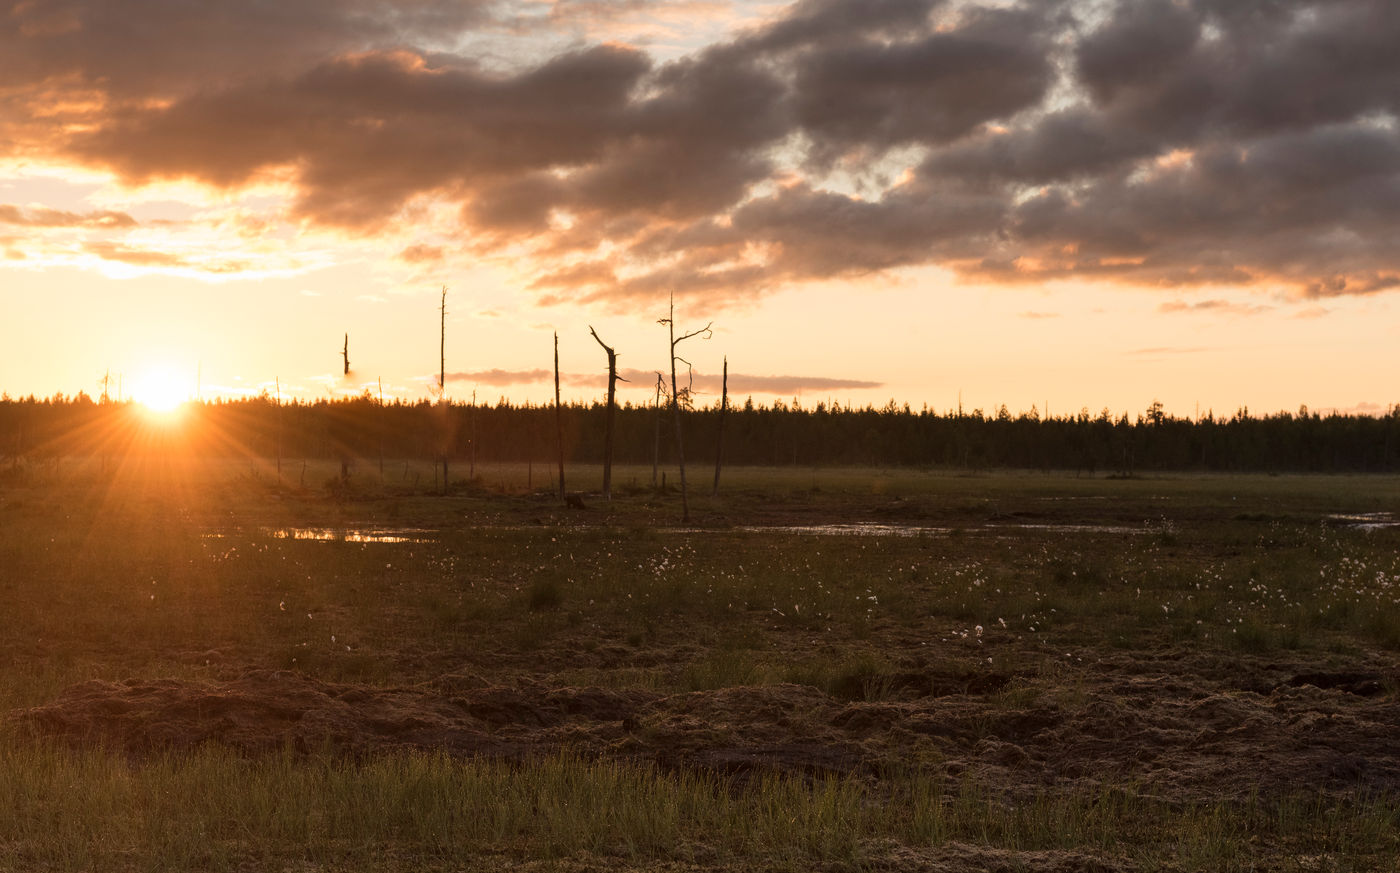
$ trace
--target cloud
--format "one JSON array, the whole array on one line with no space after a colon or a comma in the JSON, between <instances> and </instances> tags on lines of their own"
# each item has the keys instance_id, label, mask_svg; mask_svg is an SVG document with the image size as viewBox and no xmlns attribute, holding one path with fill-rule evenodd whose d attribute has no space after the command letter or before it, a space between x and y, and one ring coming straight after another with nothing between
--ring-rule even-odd
<instances>
[{"instance_id":1,"label":"cloud","mask_svg":"<svg viewBox=\"0 0 1400 873\"><path fill-rule=\"evenodd\" d=\"M578 0L526 7L506 0L324 0L251 6L234 0L172 6L162 0L22 2L0 13L0 153L108 171L130 185L177 179L234 192L273 180L290 193L290 220L359 235L396 234L400 261L433 264L447 252L413 239L460 239L462 251L517 259L540 301L628 301L676 292L736 303L796 282L867 277L909 267L943 267L970 281L1040 284L1066 278L1169 288L1236 286L1309 299L1380 293L1400 287L1400 134L1400 6L1380 0L1128 0L1102 3L905 0L801 0L756 23L679 56L604 40L602 34L635 32L654 4ZM119 231L131 216L0 206L0 222ZM587 33L592 44L542 39L507 63L467 47L517 26L532 36ZM675 34L682 15L712 23L722 6L685 0L658 8L656 34ZM1249 308L1196 304L1194 311L1247 313Z\"/></svg>"},{"instance_id":2,"label":"cloud","mask_svg":"<svg viewBox=\"0 0 1400 873\"><path fill-rule=\"evenodd\" d=\"M1158 312L1166 314L1193 312L1218 313L1240 315L1253 315L1262 314L1273 310L1272 306L1256 304L1245 304L1216 299L1211 299L1190 303L1178 300L1165 302L1158 306Z\"/></svg>"},{"instance_id":3,"label":"cloud","mask_svg":"<svg viewBox=\"0 0 1400 873\"><path fill-rule=\"evenodd\" d=\"M11 87L63 80L99 88L111 98L149 98L224 86L229 80L286 75L304 68L308 61L347 51L361 51L424 41L487 21L488 4L479 0L302 0L296 3L249 3L244 0L202 0L198 3L171 3L164 0L124 0L119 5L99 0L42 0L12 4L0 17L0 77Z\"/></svg>"},{"instance_id":4,"label":"cloud","mask_svg":"<svg viewBox=\"0 0 1400 873\"><path fill-rule=\"evenodd\" d=\"M1039 320L1056 318L1060 317L1060 313L1052 312L1026 311L1018 313L1018 317L1034 320Z\"/></svg>"},{"instance_id":5,"label":"cloud","mask_svg":"<svg viewBox=\"0 0 1400 873\"><path fill-rule=\"evenodd\" d=\"M37 228L71 228L126 229L137 227L138 223L133 217L124 212L105 210L83 213L77 213L40 207L35 207L25 210L13 205L0 204L0 224L20 225Z\"/></svg>"},{"instance_id":6,"label":"cloud","mask_svg":"<svg viewBox=\"0 0 1400 873\"><path fill-rule=\"evenodd\" d=\"M889 42L870 40L802 54L794 64L795 84L794 107L799 125L823 148L839 152L862 146L885 148L906 144L939 144L951 142L990 120L1007 117L1042 100L1052 82L1052 67L1042 33L1044 20L1026 9L1010 11L974 8L958 27Z\"/></svg>"},{"instance_id":7,"label":"cloud","mask_svg":"<svg viewBox=\"0 0 1400 873\"><path fill-rule=\"evenodd\" d=\"M399 252L398 259L410 264L435 263L442 261L446 254L442 247L422 244L416 244L405 248Z\"/></svg>"},{"instance_id":8,"label":"cloud","mask_svg":"<svg viewBox=\"0 0 1400 873\"><path fill-rule=\"evenodd\" d=\"M882 388L883 382L814 376L757 375L730 373L728 377L730 395L755 394L785 396L802 393ZM541 369L513 371L497 369L447 373L448 382L470 383L492 386L506 386L553 383L553 370ZM618 387L654 391L657 372L625 368L618 371L620 379L626 380ZM723 388L721 375L696 372L687 379L683 373L680 378L700 393L718 396ZM606 373L560 373L561 382L572 387L602 388L606 386Z\"/></svg>"},{"instance_id":9,"label":"cloud","mask_svg":"<svg viewBox=\"0 0 1400 873\"><path fill-rule=\"evenodd\" d=\"M551 370L539 369L520 371L511 371L498 369L452 372L446 374L446 379L450 382L467 382L495 386L534 384L552 380L553 375ZM435 375L432 381L436 381Z\"/></svg>"},{"instance_id":10,"label":"cloud","mask_svg":"<svg viewBox=\"0 0 1400 873\"><path fill-rule=\"evenodd\" d=\"M1330 310L1321 306L1309 306L1297 311L1292 317L1298 319L1312 319L1321 318L1330 314Z\"/></svg>"},{"instance_id":11,"label":"cloud","mask_svg":"<svg viewBox=\"0 0 1400 873\"><path fill-rule=\"evenodd\" d=\"M192 264L182 256L163 251L131 247L112 242L95 241L84 244L84 250L105 260L114 261L137 266L162 267L188 267Z\"/></svg>"},{"instance_id":12,"label":"cloud","mask_svg":"<svg viewBox=\"0 0 1400 873\"><path fill-rule=\"evenodd\" d=\"M606 144L627 134L620 124L629 93L649 65L642 54L622 47L603 46L561 56L515 76L490 74L464 63L434 66L421 54L408 51L373 52L327 60L287 81L257 82L214 92L201 92L167 106L129 112L70 143L74 157L109 167L134 182L164 178L190 178L225 188L248 184L274 168L299 167L296 215L319 223L368 230L383 226L414 196L446 187L493 184L542 167L596 162Z\"/></svg>"},{"instance_id":13,"label":"cloud","mask_svg":"<svg viewBox=\"0 0 1400 873\"><path fill-rule=\"evenodd\" d=\"M95 240L82 243L82 250L103 260L131 266L209 276L225 276L243 273L251 268L245 260L202 256L192 257L158 249L132 246L106 240Z\"/></svg>"},{"instance_id":14,"label":"cloud","mask_svg":"<svg viewBox=\"0 0 1400 873\"><path fill-rule=\"evenodd\" d=\"M756 394L786 396L802 393L876 389L884 386L883 382L815 376L730 374L728 378L729 395ZM687 378L684 374L678 374L679 380L693 386L697 392L719 396L723 387L722 374L707 374L696 371ZM653 389L656 379L656 372L624 368L619 374L636 386Z\"/></svg>"}]
</instances>

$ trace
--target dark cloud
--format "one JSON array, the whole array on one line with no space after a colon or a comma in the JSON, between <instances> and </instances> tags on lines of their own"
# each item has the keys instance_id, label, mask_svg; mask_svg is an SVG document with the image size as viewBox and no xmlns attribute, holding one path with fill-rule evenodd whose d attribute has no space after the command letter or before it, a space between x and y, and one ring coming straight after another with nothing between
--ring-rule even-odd
<instances>
[{"instance_id":1,"label":"dark cloud","mask_svg":"<svg viewBox=\"0 0 1400 873\"><path fill-rule=\"evenodd\" d=\"M1039 184L1083 179L1121 167L1125 162L1153 152L1157 147L1153 140L1130 131L1112 128L1102 116L1086 106L1046 113L1010 129L984 132L932 153L922 169L930 177L954 178L986 184L1024 183Z\"/></svg>"},{"instance_id":2,"label":"dark cloud","mask_svg":"<svg viewBox=\"0 0 1400 873\"><path fill-rule=\"evenodd\" d=\"M1027 11L973 10L956 29L931 33L918 39L890 42L872 41L803 54L795 64L795 108L800 126L824 148L843 149L866 145L884 148L906 144L935 144L949 142L988 121L1009 116L1040 101L1052 81L1052 69L1043 37L1044 21Z\"/></svg>"},{"instance_id":3,"label":"dark cloud","mask_svg":"<svg viewBox=\"0 0 1400 873\"><path fill-rule=\"evenodd\" d=\"M476 29L510 17L510 4L437 0L309 0L303 3L29 0L0 13L0 140L12 154L60 154L135 182L179 177L231 189L274 175L295 184L294 219L369 233L397 227L425 197L454 204L464 251L503 251L529 258L541 300L631 300L675 291L737 301L796 280L861 277L903 267L940 266L977 280L1032 282L1083 278L1159 286L1256 285L1314 298L1385 291L1400 286L1400 127L1400 5L1380 0L1133 0L1104 4L941 2L937 0L800 0L766 24L664 65L630 47L605 43L503 68L488 68L460 49ZM121 213L61 213L0 206L0 222L121 228ZM644 10L637 2L589 2L559 7L571 20ZM399 257L420 264L435 252L413 245Z\"/></svg>"},{"instance_id":4,"label":"dark cloud","mask_svg":"<svg viewBox=\"0 0 1400 873\"><path fill-rule=\"evenodd\" d=\"M1165 80L1179 75L1188 68L1192 53L1201 37L1202 19L1186 5L1166 0L1136 0L1119 4L1115 13L1107 23L1087 36L1077 47L1078 76L1098 103L1110 102L1127 91L1157 88Z\"/></svg>"},{"instance_id":5,"label":"dark cloud","mask_svg":"<svg viewBox=\"0 0 1400 873\"><path fill-rule=\"evenodd\" d=\"M626 132L621 123L629 94L649 62L634 50L604 46L563 56L516 76L492 75L470 67L432 67L418 54L403 52L356 55L321 64L291 81L201 94L166 108L132 111L71 145L75 155L109 165L130 179L188 177L227 187L247 182L266 169L300 167L299 215L327 224L364 228L381 226L414 194L494 183L543 167L586 164L598 160L605 144Z\"/></svg>"},{"instance_id":6,"label":"dark cloud","mask_svg":"<svg viewBox=\"0 0 1400 873\"><path fill-rule=\"evenodd\" d=\"M888 37L926 30L933 10L943 5L945 0L865 0L861 2L846 0L798 0L780 20L770 25L748 41L746 48L767 53L776 53L815 46L858 42L871 36Z\"/></svg>"},{"instance_id":7,"label":"dark cloud","mask_svg":"<svg viewBox=\"0 0 1400 873\"><path fill-rule=\"evenodd\" d=\"M112 97L142 99L225 85L231 79L278 77L295 74L312 62L338 54L420 43L484 22L492 4L483 0L300 0L290 3L211 0L189 3L175 0L23 0L0 12L0 78L9 88L59 79L98 86Z\"/></svg>"}]
</instances>

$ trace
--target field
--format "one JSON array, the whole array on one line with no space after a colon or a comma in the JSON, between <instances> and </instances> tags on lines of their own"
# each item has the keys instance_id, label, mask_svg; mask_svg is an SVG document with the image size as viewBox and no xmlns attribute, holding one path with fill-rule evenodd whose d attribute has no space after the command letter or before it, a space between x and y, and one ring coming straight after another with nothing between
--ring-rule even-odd
<instances>
[{"instance_id":1,"label":"field","mask_svg":"<svg viewBox=\"0 0 1400 873\"><path fill-rule=\"evenodd\" d=\"M734 469L711 497L708 474L692 473L691 524L682 526L679 494L652 489L650 468L616 471L613 501L585 493L586 510L562 507L543 467L492 467L441 497L425 464L362 468L343 486L329 465L272 470L265 465L104 464L97 460L4 472L0 497L0 868L38 870L654 870L849 869L982 870L1394 870L1400 862L1400 495L1400 477L1174 476L1115 479L1037 473L978 476L872 469ZM570 489L597 488L597 469L569 469Z\"/></svg>"}]
</instances>

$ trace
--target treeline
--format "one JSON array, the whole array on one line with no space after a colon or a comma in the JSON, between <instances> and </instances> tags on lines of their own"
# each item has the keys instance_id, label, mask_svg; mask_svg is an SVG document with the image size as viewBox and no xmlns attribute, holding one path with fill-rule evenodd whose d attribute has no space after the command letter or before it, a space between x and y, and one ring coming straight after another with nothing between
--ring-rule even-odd
<instances>
[{"instance_id":1,"label":"treeline","mask_svg":"<svg viewBox=\"0 0 1400 873\"><path fill-rule=\"evenodd\" d=\"M1149 471L1400 472L1400 405L1379 416L1280 412L1256 417L1242 409L1229 418L1205 417L1195 421L1166 414L1158 402L1135 416L1088 413L1043 419L1036 413L941 413L888 403L884 408L789 404L755 405L751 401L728 409L722 447L726 464L823 466L834 465L918 466L969 469L1053 469L1125 475ZM165 424L131 403L97 402L82 394L74 397L0 399L0 457L15 466L78 456L149 454L339 459L351 465L381 458L451 459L454 478L467 476L467 463L549 461L557 454L553 405L379 402L371 397L276 404L270 397L188 404L175 423ZM673 421L664 409L626 404L617 410L614 460L620 464L673 463ZM567 405L563 410L564 452L569 462L600 463L603 457L605 407L596 403ZM711 407L686 411L683 424L687 459L696 464L714 463L720 410Z\"/></svg>"}]
</instances>

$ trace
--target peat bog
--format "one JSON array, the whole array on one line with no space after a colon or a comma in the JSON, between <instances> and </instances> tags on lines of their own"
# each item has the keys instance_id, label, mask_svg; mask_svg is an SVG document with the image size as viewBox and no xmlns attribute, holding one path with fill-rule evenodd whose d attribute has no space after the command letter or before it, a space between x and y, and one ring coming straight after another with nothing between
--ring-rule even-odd
<instances>
[{"instance_id":1,"label":"peat bog","mask_svg":"<svg viewBox=\"0 0 1400 873\"><path fill-rule=\"evenodd\" d=\"M1400 857L1400 530L1390 524L1400 502L1399 478L1174 476L1123 480L1050 474L966 476L915 471L735 469L718 496L691 496L692 525L680 526L679 496L649 488L650 469L615 472L615 498L572 510L513 471L498 471L440 497L364 474L345 487L304 489L259 467L181 465L107 471L90 465L11 476L0 488L0 710L0 866L39 869L463 869L532 865L569 869L1390 870Z\"/></svg>"}]
</instances>

